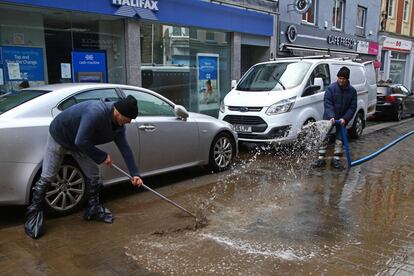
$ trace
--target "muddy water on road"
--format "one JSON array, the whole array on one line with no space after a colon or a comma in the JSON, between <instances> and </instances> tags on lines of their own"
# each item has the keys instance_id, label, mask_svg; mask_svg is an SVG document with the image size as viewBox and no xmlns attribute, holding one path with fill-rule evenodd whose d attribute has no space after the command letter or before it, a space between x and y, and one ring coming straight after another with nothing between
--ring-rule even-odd
<instances>
[{"instance_id":1,"label":"muddy water on road","mask_svg":"<svg viewBox=\"0 0 414 276\"><path fill-rule=\"evenodd\" d=\"M209 225L196 231L173 231L160 234L136 236L125 248L128 257L150 271L174 275L214 274L229 275L266 275L298 272L333 274L365 274L386 273L402 267L401 254L406 254L413 242L414 220L412 213L414 169L413 159L414 147L413 138L408 138L373 160L345 172L339 172L329 167L316 170L311 168L318 142L304 147L274 150L260 148L256 151L242 152L231 173L208 186L202 187L187 197L207 214ZM356 159L372 152L410 130L410 125L403 124L397 128L371 134L351 143L352 157Z\"/></svg>"}]
</instances>

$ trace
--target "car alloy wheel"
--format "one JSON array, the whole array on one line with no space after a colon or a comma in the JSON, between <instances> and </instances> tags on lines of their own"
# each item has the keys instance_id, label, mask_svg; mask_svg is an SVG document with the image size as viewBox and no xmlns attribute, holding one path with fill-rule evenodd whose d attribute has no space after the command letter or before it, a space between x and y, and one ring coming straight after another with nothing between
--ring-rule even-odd
<instances>
[{"instance_id":1,"label":"car alloy wheel","mask_svg":"<svg viewBox=\"0 0 414 276\"><path fill-rule=\"evenodd\" d=\"M56 181L52 182L50 189L46 192L45 200L49 211L54 214L68 214L74 211L79 206L82 201L84 197L86 184L85 183L85 178L83 174L80 169L76 166L68 163L62 165L56 178Z\"/></svg>"},{"instance_id":2,"label":"car alloy wheel","mask_svg":"<svg viewBox=\"0 0 414 276\"><path fill-rule=\"evenodd\" d=\"M212 146L210 150L210 166L212 170L217 171L222 171L227 169L230 165L235 153L235 146L234 142L231 138L228 133L220 133L214 140Z\"/></svg>"}]
</instances>

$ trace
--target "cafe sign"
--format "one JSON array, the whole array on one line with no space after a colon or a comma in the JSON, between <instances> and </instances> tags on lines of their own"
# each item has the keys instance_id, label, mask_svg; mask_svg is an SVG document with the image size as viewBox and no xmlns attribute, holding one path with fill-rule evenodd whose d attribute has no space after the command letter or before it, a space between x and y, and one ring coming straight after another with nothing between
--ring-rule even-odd
<instances>
[{"instance_id":1,"label":"cafe sign","mask_svg":"<svg viewBox=\"0 0 414 276\"><path fill-rule=\"evenodd\" d=\"M129 6L133 7L140 8L148 9L154 11L158 11L158 5L157 7L158 1L154 0L112 0L112 4L118 6Z\"/></svg>"},{"instance_id":2,"label":"cafe sign","mask_svg":"<svg viewBox=\"0 0 414 276\"><path fill-rule=\"evenodd\" d=\"M344 37L336 35L328 35L327 39L327 43L330 45L342 46L353 50L357 42L355 39Z\"/></svg>"}]
</instances>

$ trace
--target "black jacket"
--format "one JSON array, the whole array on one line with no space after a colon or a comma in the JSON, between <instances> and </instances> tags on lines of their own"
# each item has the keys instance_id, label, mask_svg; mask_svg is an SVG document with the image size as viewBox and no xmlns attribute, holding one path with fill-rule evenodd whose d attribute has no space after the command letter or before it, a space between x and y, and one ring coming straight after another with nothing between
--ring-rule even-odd
<instances>
[{"instance_id":1,"label":"black jacket","mask_svg":"<svg viewBox=\"0 0 414 276\"><path fill-rule=\"evenodd\" d=\"M347 124L353 117L356 111L357 107L357 93L354 87L348 83L346 87L341 88L336 81L330 85L327 89L324 96L324 112L323 119L328 120L335 117L335 120L339 120L341 118L345 119Z\"/></svg>"}]
</instances>

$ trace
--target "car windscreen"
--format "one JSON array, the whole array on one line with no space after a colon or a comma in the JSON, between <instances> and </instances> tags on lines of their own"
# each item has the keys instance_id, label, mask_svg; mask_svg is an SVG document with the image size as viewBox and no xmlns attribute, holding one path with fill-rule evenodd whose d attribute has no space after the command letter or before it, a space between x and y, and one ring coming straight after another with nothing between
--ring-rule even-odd
<instances>
[{"instance_id":1,"label":"car windscreen","mask_svg":"<svg viewBox=\"0 0 414 276\"><path fill-rule=\"evenodd\" d=\"M297 86L301 84L312 63L300 61L296 61L294 62L283 62L260 64L253 67L247 72L237 86L236 90L243 91L279 91L289 89Z\"/></svg>"},{"instance_id":2,"label":"car windscreen","mask_svg":"<svg viewBox=\"0 0 414 276\"><path fill-rule=\"evenodd\" d=\"M23 90L17 92L9 93L2 95L0 95L0 114L4 113L24 103L44 94L49 92L51 91L41 90Z\"/></svg>"}]
</instances>

